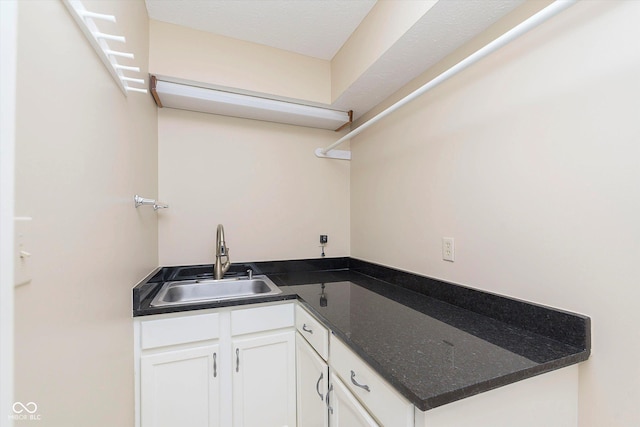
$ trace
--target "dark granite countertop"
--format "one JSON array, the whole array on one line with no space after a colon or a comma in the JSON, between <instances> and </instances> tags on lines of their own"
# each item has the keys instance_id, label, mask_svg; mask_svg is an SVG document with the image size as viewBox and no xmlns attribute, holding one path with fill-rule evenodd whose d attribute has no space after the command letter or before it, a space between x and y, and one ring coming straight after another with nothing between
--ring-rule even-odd
<instances>
[{"instance_id":1,"label":"dark granite countertop","mask_svg":"<svg viewBox=\"0 0 640 427\"><path fill-rule=\"evenodd\" d=\"M475 290L349 258L250 263L256 273L266 274L284 291L280 295L256 299L163 308L150 308L149 303L163 282L175 274L170 267L159 269L134 288L134 316L290 299L297 299L403 395L421 410L426 410L546 372L587 360L590 350L590 323L588 317Z\"/></svg>"}]
</instances>

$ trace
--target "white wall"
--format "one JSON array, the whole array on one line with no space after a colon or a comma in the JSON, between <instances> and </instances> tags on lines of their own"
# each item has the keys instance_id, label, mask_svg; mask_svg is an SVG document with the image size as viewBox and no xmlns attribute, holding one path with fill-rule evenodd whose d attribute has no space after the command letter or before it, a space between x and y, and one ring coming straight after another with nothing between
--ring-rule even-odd
<instances>
[{"instance_id":1,"label":"white wall","mask_svg":"<svg viewBox=\"0 0 640 427\"><path fill-rule=\"evenodd\" d=\"M161 265L214 263L216 227L220 223L224 225L231 262L315 258L320 257L319 234L327 234L330 239L325 251L327 257L349 256L349 162L316 158L314 150L334 142L342 134L331 131L183 111L164 108L159 110L159 199L171 206L159 214L159 256Z\"/></svg>"},{"instance_id":2,"label":"white wall","mask_svg":"<svg viewBox=\"0 0 640 427\"><path fill-rule=\"evenodd\" d=\"M14 248L13 244L14 224L14 214L15 124L17 41L17 1L5 1L0 3L0 58L0 92L2 96L0 100L0 234L2 238L0 242L0 379L0 418L10 427L14 424L10 418L12 414L14 379L13 369L14 351L13 341L14 337Z\"/></svg>"},{"instance_id":3,"label":"white wall","mask_svg":"<svg viewBox=\"0 0 640 427\"><path fill-rule=\"evenodd\" d=\"M258 44L213 34L159 21L150 20L150 41L149 72L156 75L161 75L219 86L240 89L254 93L262 93L279 98L303 100L307 102L331 104L331 66L329 61L319 59Z\"/></svg>"},{"instance_id":4,"label":"white wall","mask_svg":"<svg viewBox=\"0 0 640 427\"><path fill-rule=\"evenodd\" d=\"M638 278L640 274L640 193L638 187L640 180L640 53L638 49L640 1L584 1L396 113L352 140L351 187L351 256L491 291L583 313L592 317L593 355L580 369L580 427L640 426L640 366L637 362L640 340L634 326L640 323ZM441 260L441 237L455 237L456 261L452 263Z\"/></svg>"},{"instance_id":5,"label":"white wall","mask_svg":"<svg viewBox=\"0 0 640 427\"><path fill-rule=\"evenodd\" d=\"M157 266L157 217L151 208L135 210L132 199L135 192L151 198L157 195L157 118L155 105L149 95L122 93L79 29L61 1L20 1L18 9L18 57L16 155L16 215L34 217L31 229L32 282L15 289L15 400L37 403L40 426L133 426L133 340L131 314L131 287ZM118 24L127 38L127 48L136 55L135 63L141 66L143 76L147 72L148 42L148 23L144 1L110 2L82 1L89 10L116 13Z\"/></svg>"}]
</instances>

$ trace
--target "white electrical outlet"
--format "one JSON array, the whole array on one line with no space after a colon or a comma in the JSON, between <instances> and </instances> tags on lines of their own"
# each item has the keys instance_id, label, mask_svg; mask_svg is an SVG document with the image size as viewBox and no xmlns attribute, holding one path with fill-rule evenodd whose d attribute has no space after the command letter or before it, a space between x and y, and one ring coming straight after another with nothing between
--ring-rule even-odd
<instances>
[{"instance_id":1,"label":"white electrical outlet","mask_svg":"<svg viewBox=\"0 0 640 427\"><path fill-rule=\"evenodd\" d=\"M450 237L442 237L442 256L443 260L447 261L454 262L455 258L455 253L454 238Z\"/></svg>"}]
</instances>

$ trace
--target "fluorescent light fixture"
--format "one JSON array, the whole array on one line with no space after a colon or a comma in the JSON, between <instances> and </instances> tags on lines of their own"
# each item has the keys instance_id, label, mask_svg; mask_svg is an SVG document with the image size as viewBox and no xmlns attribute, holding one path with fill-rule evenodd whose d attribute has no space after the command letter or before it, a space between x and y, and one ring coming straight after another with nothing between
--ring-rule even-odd
<instances>
[{"instance_id":1,"label":"fluorescent light fixture","mask_svg":"<svg viewBox=\"0 0 640 427\"><path fill-rule=\"evenodd\" d=\"M158 106L236 117L325 129L336 130L351 122L351 112L346 112L249 95L161 80L152 75L151 80L151 91Z\"/></svg>"}]
</instances>

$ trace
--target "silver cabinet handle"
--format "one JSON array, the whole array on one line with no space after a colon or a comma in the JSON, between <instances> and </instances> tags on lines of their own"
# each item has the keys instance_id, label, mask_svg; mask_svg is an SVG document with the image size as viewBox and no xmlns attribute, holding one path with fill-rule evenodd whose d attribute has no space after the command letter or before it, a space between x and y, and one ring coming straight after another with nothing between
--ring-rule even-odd
<instances>
[{"instance_id":1,"label":"silver cabinet handle","mask_svg":"<svg viewBox=\"0 0 640 427\"><path fill-rule=\"evenodd\" d=\"M312 329L308 328L307 328L306 324L303 324L302 329L303 331L313 334L313 333Z\"/></svg>"},{"instance_id":2,"label":"silver cabinet handle","mask_svg":"<svg viewBox=\"0 0 640 427\"><path fill-rule=\"evenodd\" d=\"M329 387L326 397L326 405L330 414L333 414L333 410L331 406L330 405L330 394L333 390L333 385L332 383Z\"/></svg>"},{"instance_id":3,"label":"silver cabinet handle","mask_svg":"<svg viewBox=\"0 0 640 427\"><path fill-rule=\"evenodd\" d=\"M362 388L368 392L370 392L371 391L368 385L360 384L355 380L355 373L352 369L351 371L351 382L358 387Z\"/></svg>"},{"instance_id":4,"label":"silver cabinet handle","mask_svg":"<svg viewBox=\"0 0 640 427\"><path fill-rule=\"evenodd\" d=\"M239 372L239 348L236 348L236 372Z\"/></svg>"},{"instance_id":5,"label":"silver cabinet handle","mask_svg":"<svg viewBox=\"0 0 640 427\"><path fill-rule=\"evenodd\" d=\"M321 393L319 389L320 383L322 381L323 377L323 372L321 372L321 374L318 380L317 379L316 387L316 391L317 393L320 397L321 401L324 401L324 397L322 393Z\"/></svg>"},{"instance_id":6,"label":"silver cabinet handle","mask_svg":"<svg viewBox=\"0 0 640 427\"><path fill-rule=\"evenodd\" d=\"M213 355L213 374L214 378L217 377L217 363L216 361L217 357L217 353L214 352Z\"/></svg>"}]
</instances>

